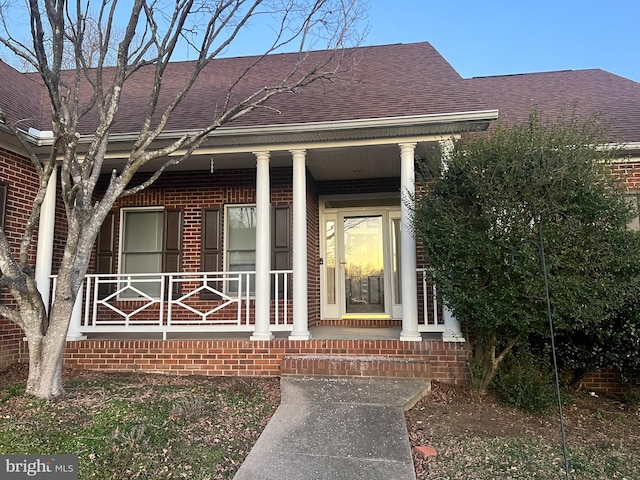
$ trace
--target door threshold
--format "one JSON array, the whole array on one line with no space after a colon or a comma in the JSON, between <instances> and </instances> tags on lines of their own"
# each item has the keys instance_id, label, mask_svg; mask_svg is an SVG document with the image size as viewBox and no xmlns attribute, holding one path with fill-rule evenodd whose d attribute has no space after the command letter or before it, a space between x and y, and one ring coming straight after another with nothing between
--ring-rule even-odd
<instances>
[{"instance_id":1,"label":"door threshold","mask_svg":"<svg viewBox=\"0 0 640 480\"><path fill-rule=\"evenodd\" d=\"M345 314L341 316L341 319L390 319L392 315L386 314L363 314L357 313L359 314Z\"/></svg>"}]
</instances>

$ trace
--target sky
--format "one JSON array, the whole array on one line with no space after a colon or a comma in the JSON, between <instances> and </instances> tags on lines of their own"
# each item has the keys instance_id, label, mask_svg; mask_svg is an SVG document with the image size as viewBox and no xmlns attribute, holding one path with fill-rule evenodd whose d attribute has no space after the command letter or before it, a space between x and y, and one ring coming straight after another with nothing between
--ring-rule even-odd
<instances>
[{"instance_id":1,"label":"sky","mask_svg":"<svg viewBox=\"0 0 640 480\"><path fill-rule=\"evenodd\" d=\"M599 68L640 82L640 0L368 0L368 32L363 45L422 42L429 41L451 65L464 77L510 74L572 69ZM232 46L227 55L258 54L254 41Z\"/></svg>"},{"instance_id":2,"label":"sky","mask_svg":"<svg viewBox=\"0 0 640 480\"><path fill-rule=\"evenodd\" d=\"M374 45L429 41L462 77L468 77L573 69L599 68L640 82L640 0L361 0L368 3L368 17L361 23L368 26L363 45ZM224 56L254 55L262 53L264 47L259 26L254 25L229 47ZM12 17L12 23L22 26L27 32L28 17L21 15ZM190 59L188 54L178 59ZM128 7L127 0L120 3Z\"/></svg>"}]
</instances>

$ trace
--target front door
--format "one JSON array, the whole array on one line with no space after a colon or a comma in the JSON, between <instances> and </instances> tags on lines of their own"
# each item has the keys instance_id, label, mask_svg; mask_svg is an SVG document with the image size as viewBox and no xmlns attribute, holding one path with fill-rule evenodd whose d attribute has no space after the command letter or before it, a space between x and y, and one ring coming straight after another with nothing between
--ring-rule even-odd
<instances>
[{"instance_id":1,"label":"front door","mask_svg":"<svg viewBox=\"0 0 640 480\"><path fill-rule=\"evenodd\" d=\"M342 217L343 238L340 265L344 283L344 311L347 315L354 314L379 314L385 312L385 275L383 237L383 215L349 215Z\"/></svg>"},{"instance_id":2,"label":"front door","mask_svg":"<svg viewBox=\"0 0 640 480\"><path fill-rule=\"evenodd\" d=\"M323 210L323 219L321 275L322 318L399 318L401 310L399 290L398 254L399 254L396 228L399 223L399 206L395 207L371 207L328 209Z\"/></svg>"}]
</instances>

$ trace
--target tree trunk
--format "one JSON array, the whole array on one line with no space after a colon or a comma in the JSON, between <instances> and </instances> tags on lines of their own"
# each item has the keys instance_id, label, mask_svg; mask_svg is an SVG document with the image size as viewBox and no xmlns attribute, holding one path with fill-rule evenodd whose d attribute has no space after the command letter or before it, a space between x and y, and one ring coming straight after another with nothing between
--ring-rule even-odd
<instances>
[{"instance_id":1,"label":"tree trunk","mask_svg":"<svg viewBox=\"0 0 640 480\"><path fill-rule=\"evenodd\" d=\"M495 357L496 347L496 338L495 334L478 334L475 343L471 365L472 389L482 395L486 394L489 386L497 370L498 364Z\"/></svg>"},{"instance_id":2,"label":"tree trunk","mask_svg":"<svg viewBox=\"0 0 640 480\"><path fill-rule=\"evenodd\" d=\"M521 334L518 334L506 341L506 345L497 356L498 339L496 332L491 330L479 330L475 339L470 361L472 384L472 389L478 393L482 394L486 394L489 386L498 370L500 364L505 357L513 348L521 338Z\"/></svg>"},{"instance_id":3,"label":"tree trunk","mask_svg":"<svg viewBox=\"0 0 640 480\"><path fill-rule=\"evenodd\" d=\"M42 337L35 339L29 340L29 377L25 393L42 399L49 400L56 398L64 394L64 390L62 384L62 355L58 355L56 359L55 348L52 350L53 343L52 338Z\"/></svg>"},{"instance_id":4,"label":"tree trunk","mask_svg":"<svg viewBox=\"0 0 640 480\"><path fill-rule=\"evenodd\" d=\"M49 318L43 308L34 307L34 311L28 312L21 311L22 315L33 316L26 324L40 326L49 324L46 328L33 328L25 331L28 342L29 354L29 374L25 393L42 399L49 400L56 398L64 394L62 383L62 364L63 352L66 341L66 336L71 314L73 302L57 299L51 310ZM47 332L42 334L43 329Z\"/></svg>"}]
</instances>

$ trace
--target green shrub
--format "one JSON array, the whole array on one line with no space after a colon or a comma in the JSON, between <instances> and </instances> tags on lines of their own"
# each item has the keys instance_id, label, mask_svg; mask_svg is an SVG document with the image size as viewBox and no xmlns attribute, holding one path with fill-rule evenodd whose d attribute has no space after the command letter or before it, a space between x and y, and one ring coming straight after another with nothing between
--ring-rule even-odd
<instances>
[{"instance_id":1,"label":"green shrub","mask_svg":"<svg viewBox=\"0 0 640 480\"><path fill-rule=\"evenodd\" d=\"M505 404L516 406L528 412L535 413L543 413L548 411L557 401L553 374L545 363L526 349L520 349L507 357L491 384L491 388Z\"/></svg>"}]
</instances>

